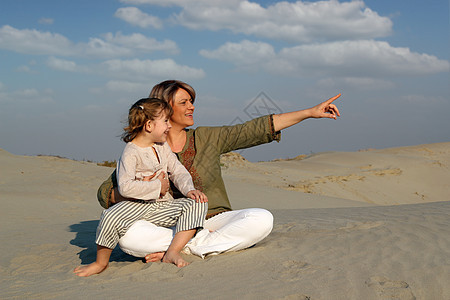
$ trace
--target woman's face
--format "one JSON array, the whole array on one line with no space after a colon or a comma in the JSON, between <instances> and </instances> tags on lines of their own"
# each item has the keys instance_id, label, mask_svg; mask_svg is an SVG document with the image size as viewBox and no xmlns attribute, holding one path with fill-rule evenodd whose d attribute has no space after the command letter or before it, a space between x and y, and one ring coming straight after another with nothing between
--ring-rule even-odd
<instances>
[{"instance_id":1,"label":"woman's face","mask_svg":"<svg viewBox=\"0 0 450 300\"><path fill-rule=\"evenodd\" d=\"M173 126L179 126L185 128L194 125L193 114L195 108L193 104L193 101L190 96L188 92L183 89L179 89L175 94L171 104L174 112L170 120Z\"/></svg>"}]
</instances>

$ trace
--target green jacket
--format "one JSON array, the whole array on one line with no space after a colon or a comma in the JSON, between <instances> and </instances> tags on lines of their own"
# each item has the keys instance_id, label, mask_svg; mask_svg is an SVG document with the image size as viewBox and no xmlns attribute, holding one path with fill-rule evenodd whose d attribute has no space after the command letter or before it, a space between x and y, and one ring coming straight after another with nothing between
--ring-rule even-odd
<instances>
[{"instance_id":1,"label":"green jacket","mask_svg":"<svg viewBox=\"0 0 450 300\"><path fill-rule=\"evenodd\" d=\"M195 129L188 129L186 143L181 152L177 153L178 158L190 173L193 179L195 188L205 193L208 198L208 215L213 215L225 211L231 210L231 205L229 201L221 174L220 159L220 155L235 150L247 148L270 142L274 140L279 141L281 136L280 132L274 132L272 114L254 119L244 123L231 126L211 127L199 127ZM107 208L112 189L117 186L114 172L100 187L98 191L98 200L103 207ZM183 197L172 184L171 188L175 198Z\"/></svg>"}]
</instances>

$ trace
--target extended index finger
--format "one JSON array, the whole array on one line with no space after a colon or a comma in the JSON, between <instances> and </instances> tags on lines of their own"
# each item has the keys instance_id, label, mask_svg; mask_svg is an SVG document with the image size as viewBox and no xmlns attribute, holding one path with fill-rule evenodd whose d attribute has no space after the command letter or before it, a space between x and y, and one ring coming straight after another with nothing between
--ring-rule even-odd
<instances>
[{"instance_id":1,"label":"extended index finger","mask_svg":"<svg viewBox=\"0 0 450 300\"><path fill-rule=\"evenodd\" d=\"M330 98L324 102L327 106L328 105L330 104L335 100L341 96L341 93L339 93L339 94L335 96Z\"/></svg>"}]
</instances>

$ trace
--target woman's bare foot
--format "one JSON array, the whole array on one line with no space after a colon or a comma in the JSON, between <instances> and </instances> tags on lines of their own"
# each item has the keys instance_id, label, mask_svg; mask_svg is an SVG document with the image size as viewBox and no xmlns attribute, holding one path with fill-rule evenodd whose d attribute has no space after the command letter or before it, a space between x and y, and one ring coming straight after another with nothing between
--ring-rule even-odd
<instances>
[{"instance_id":1,"label":"woman's bare foot","mask_svg":"<svg viewBox=\"0 0 450 300\"><path fill-rule=\"evenodd\" d=\"M74 273L78 276L82 277L86 277L103 272L108 266L109 265L104 266L99 264L96 262L95 262L88 265L80 266L74 269Z\"/></svg>"},{"instance_id":2,"label":"woman's bare foot","mask_svg":"<svg viewBox=\"0 0 450 300\"><path fill-rule=\"evenodd\" d=\"M153 262L157 262L162 261L163 258L165 254L165 252L157 252L149 254L144 257L145 261L145 263Z\"/></svg>"},{"instance_id":3,"label":"woman's bare foot","mask_svg":"<svg viewBox=\"0 0 450 300\"><path fill-rule=\"evenodd\" d=\"M162 260L162 262L175 264L175 265L180 268L189 265L189 263L184 260L181 256L179 252L171 252L167 251L163 257Z\"/></svg>"}]
</instances>

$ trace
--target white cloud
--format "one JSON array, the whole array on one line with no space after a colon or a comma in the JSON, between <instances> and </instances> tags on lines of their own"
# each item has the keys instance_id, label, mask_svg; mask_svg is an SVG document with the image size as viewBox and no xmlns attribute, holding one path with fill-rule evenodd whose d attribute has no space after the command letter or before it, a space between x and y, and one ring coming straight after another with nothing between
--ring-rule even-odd
<instances>
[{"instance_id":1,"label":"white cloud","mask_svg":"<svg viewBox=\"0 0 450 300\"><path fill-rule=\"evenodd\" d=\"M392 31L392 22L389 18L381 16L366 6L363 1L340 2L336 0L309 2L303 1L291 2L283 1L264 7L254 2L238 0L217 0L213 1L199 0L184 1L176 0L165 1L159 0L122 0L122 2L130 4L148 4L164 6L176 5L182 8L181 12L173 15L173 20L185 27L196 30L229 30L233 32L264 38L294 42L302 42L369 39L390 35Z\"/></svg>"},{"instance_id":2,"label":"white cloud","mask_svg":"<svg viewBox=\"0 0 450 300\"><path fill-rule=\"evenodd\" d=\"M370 40L362 40L360 41L349 41L304 45L280 49L278 53L270 51L271 45L259 42L242 41L241 43L227 43L215 50L201 50L199 54L209 58L233 62L237 68L258 70L262 69L269 73L278 74L315 76L320 75L333 76L356 77L404 76L432 74L442 72L448 72L450 67L449 62L445 60L441 60L434 56L412 52L407 48L392 47L386 42ZM258 52L254 49L264 49Z\"/></svg>"},{"instance_id":3,"label":"white cloud","mask_svg":"<svg viewBox=\"0 0 450 300\"><path fill-rule=\"evenodd\" d=\"M39 94L38 90L29 88L31 89L26 89L17 91L15 94L16 96L24 98L29 98L38 96Z\"/></svg>"},{"instance_id":4,"label":"white cloud","mask_svg":"<svg viewBox=\"0 0 450 300\"><path fill-rule=\"evenodd\" d=\"M315 69L321 72L327 72L327 68L333 68L340 74L358 75L371 74L376 76L419 75L430 74L448 71L449 67L448 61L441 60L434 56L412 52L409 48L393 47L386 42L370 40L362 40L360 41L347 41L322 44L306 45L289 48L286 48L280 51L279 55L282 60L291 61L296 68L306 67Z\"/></svg>"},{"instance_id":5,"label":"white cloud","mask_svg":"<svg viewBox=\"0 0 450 300\"><path fill-rule=\"evenodd\" d=\"M317 84L318 88L321 90L332 88L344 89L348 87L354 90L386 90L395 88L395 84L391 81L386 80L382 79L362 77L336 77L334 78L330 78L320 79Z\"/></svg>"},{"instance_id":6,"label":"white cloud","mask_svg":"<svg viewBox=\"0 0 450 300\"><path fill-rule=\"evenodd\" d=\"M76 63L72 61L66 60L61 59L53 57L50 57L47 61L47 65L51 68L57 70L59 70L71 72L75 72L80 71L80 68L78 68Z\"/></svg>"},{"instance_id":7,"label":"white cloud","mask_svg":"<svg viewBox=\"0 0 450 300\"><path fill-rule=\"evenodd\" d=\"M62 55L66 56L71 55L75 55L74 46L72 42L62 35L48 32L43 32L33 29L28 29L20 30L7 25L0 28L0 48L21 53L43 55L41 54L50 55Z\"/></svg>"},{"instance_id":8,"label":"white cloud","mask_svg":"<svg viewBox=\"0 0 450 300\"><path fill-rule=\"evenodd\" d=\"M104 111L104 107L99 105L91 104L89 104L81 108L83 112L91 114L92 113L103 113Z\"/></svg>"},{"instance_id":9,"label":"white cloud","mask_svg":"<svg viewBox=\"0 0 450 300\"><path fill-rule=\"evenodd\" d=\"M39 24L45 24L50 25L54 23L54 20L50 18L42 18L38 20Z\"/></svg>"},{"instance_id":10,"label":"white cloud","mask_svg":"<svg viewBox=\"0 0 450 300\"><path fill-rule=\"evenodd\" d=\"M227 3L235 3L241 1L239 0L185 0L120 0L121 3L131 4L136 5L140 5L147 4L163 6L173 6L194 5L198 5L202 4L207 5L223 5Z\"/></svg>"},{"instance_id":11,"label":"white cloud","mask_svg":"<svg viewBox=\"0 0 450 300\"><path fill-rule=\"evenodd\" d=\"M102 65L103 71L111 76L118 78L123 78L131 80L144 81L150 78L182 78L195 79L202 78L206 75L203 70L183 65L180 65L171 59L153 60L141 60L137 59L129 60L121 60L116 59L103 62Z\"/></svg>"},{"instance_id":12,"label":"white cloud","mask_svg":"<svg viewBox=\"0 0 450 300\"><path fill-rule=\"evenodd\" d=\"M144 28L152 27L158 29L162 29L162 21L157 17L149 15L143 12L139 9L135 7L123 7L125 8L120 8L116 11L115 16L133 25L138 26Z\"/></svg>"},{"instance_id":13,"label":"white cloud","mask_svg":"<svg viewBox=\"0 0 450 300\"><path fill-rule=\"evenodd\" d=\"M17 67L16 71L19 72L28 73L32 74L30 73L34 73L29 66L24 65L20 65L22 66Z\"/></svg>"},{"instance_id":14,"label":"white cloud","mask_svg":"<svg viewBox=\"0 0 450 300\"><path fill-rule=\"evenodd\" d=\"M141 34L137 33L132 34L128 35L124 35L120 32L115 33L117 34L108 33L103 36L107 42L125 47L129 47L136 50L143 52L163 51L168 53L175 54L179 52L177 44L173 41L169 40L165 40L160 42L153 38L149 38Z\"/></svg>"},{"instance_id":15,"label":"white cloud","mask_svg":"<svg viewBox=\"0 0 450 300\"><path fill-rule=\"evenodd\" d=\"M88 44L82 44L78 45L79 49L79 54L83 56L93 57L113 57L128 56L132 56L134 52L131 47L122 47L124 46L114 44L99 38L90 38Z\"/></svg>"},{"instance_id":16,"label":"white cloud","mask_svg":"<svg viewBox=\"0 0 450 300\"><path fill-rule=\"evenodd\" d=\"M261 42L254 42L245 40L240 43L233 43L229 42L223 45L216 50L211 51L205 50L200 50L200 54L205 57L212 59L218 59L227 61L235 63L237 66L258 64L263 61L275 58L276 56L274 49L271 45Z\"/></svg>"},{"instance_id":17,"label":"white cloud","mask_svg":"<svg viewBox=\"0 0 450 300\"><path fill-rule=\"evenodd\" d=\"M166 51L170 53L178 53L178 48L175 42L168 40L160 42L152 38L149 38L141 34L124 35L119 32L115 34L109 33L105 34L103 38L90 38L88 43L81 43L75 44L65 37L57 33L43 32L33 29L24 29L22 30L6 25L0 28L0 49L4 49L25 54L44 55L67 56L111 58L125 56L133 56L142 53L149 53L155 51Z\"/></svg>"},{"instance_id":18,"label":"white cloud","mask_svg":"<svg viewBox=\"0 0 450 300\"><path fill-rule=\"evenodd\" d=\"M69 72L75 72L97 74L107 78L121 79L110 81L106 87L110 90L120 90L131 91L137 88L142 88L141 83L144 82L146 87L148 79L161 78L175 78L196 79L205 77L205 73L202 69L194 68L184 65L180 65L171 59L153 60L141 60L137 59L127 60L114 59L105 61L99 64L89 65L79 65L75 62L54 57L50 57L47 61L47 65L52 69Z\"/></svg>"},{"instance_id":19,"label":"white cloud","mask_svg":"<svg viewBox=\"0 0 450 300\"><path fill-rule=\"evenodd\" d=\"M439 105L444 104L448 104L448 98L445 98L441 96L420 95L414 94L408 94L410 95L406 95L400 96L400 101L402 101L406 103L404 104L422 105L426 106L430 104Z\"/></svg>"},{"instance_id":20,"label":"white cloud","mask_svg":"<svg viewBox=\"0 0 450 300\"><path fill-rule=\"evenodd\" d=\"M119 81L112 80L112 81L107 82L106 87L109 91L118 92L122 92L135 93L138 91L149 91L149 84L146 82L147 83L139 82Z\"/></svg>"},{"instance_id":21,"label":"white cloud","mask_svg":"<svg viewBox=\"0 0 450 300\"><path fill-rule=\"evenodd\" d=\"M54 103L53 94L53 89L46 89L40 90L33 88L25 88L27 89L22 89L9 92L10 91L6 91L0 92L0 103L8 104L15 104L13 105L20 104L45 104ZM0 91L2 86L0 82Z\"/></svg>"}]
</instances>

